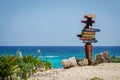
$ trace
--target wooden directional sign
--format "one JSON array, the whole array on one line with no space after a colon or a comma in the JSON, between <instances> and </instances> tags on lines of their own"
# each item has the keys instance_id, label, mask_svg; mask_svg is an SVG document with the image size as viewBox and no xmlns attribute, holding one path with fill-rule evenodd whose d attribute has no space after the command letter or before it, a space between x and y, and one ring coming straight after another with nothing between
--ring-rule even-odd
<instances>
[{"instance_id":1,"label":"wooden directional sign","mask_svg":"<svg viewBox=\"0 0 120 80\"><path fill-rule=\"evenodd\" d=\"M96 15L92 14L88 14L88 16L87 14L88 18L96 18Z\"/></svg>"},{"instance_id":2,"label":"wooden directional sign","mask_svg":"<svg viewBox=\"0 0 120 80\"><path fill-rule=\"evenodd\" d=\"M83 33L82 31L82 35L95 35L95 32L84 31Z\"/></svg>"},{"instance_id":3,"label":"wooden directional sign","mask_svg":"<svg viewBox=\"0 0 120 80\"><path fill-rule=\"evenodd\" d=\"M100 32L100 29L92 28L90 29L85 29L85 31L94 32Z\"/></svg>"},{"instance_id":4,"label":"wooden directional sign","mask_svg":"<svg viewBox=\"0 0 120 80\"><path fill-rule=\"evenodd\" d=\"M96 40L83 40L83 43L96 43L98 41Z\"/></svg>"},{"instance_id":5,"label":"wooden directional sign","mask_svg":"<svg viewBox=\"0 0 120 80\"><path fill-rule=\"evenodd\" d=\"M81 20L82 23L87 23L89 22L85 20ZM95 23L95 20L91 20L92 23Z\"/></svg>"},{"instance_id":6,"label":"wooden directional sign","mask_svg":"<svg viewBox=\"0 0 120 80\"><path fill-rule=\"evenodd\" d=\"M85 15L84 18L96 18L96 15L92 14L87 14L89 15Z\"/></svg>"},{"instance_id":7,"label":"wooden directional sign","mask_svg":"<svg viewBox=\"0 0 120 80\"><path fill-rule=\"evenodd\" d=\"M89 37L88 38L84 37L86 38L80 37L80 40L95 40L95 38Z\"/></svg>"}]
</instances>

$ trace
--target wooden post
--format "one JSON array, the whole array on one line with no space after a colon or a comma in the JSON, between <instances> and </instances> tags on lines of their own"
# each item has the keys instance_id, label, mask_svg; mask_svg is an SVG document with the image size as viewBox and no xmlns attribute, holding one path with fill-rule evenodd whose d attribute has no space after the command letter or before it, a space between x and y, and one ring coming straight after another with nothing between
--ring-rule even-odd
<instances>
[{"instance_id":1,"label":"wooden post","mask_svg":"<svg viewBox=\"0 0 120 80\"><path fill-rule=\"evenodd\" d=\"M81 38L79 39L83 41L84 44L85 42L85 47L84 45L85 51L85 55L88 60L88 65L91 65L92 63L92 44L90 43L96 43L97 41L95 37L95 33L100 31L100 29L92 28L93 27L92 24L95 23L95 20L92 19L96 17L96 16L92 14L88 14L90 15L85 15L84 18L88 19L86 20L82 20L81 22L86 24L87 25L83 28L82 33L77 35L77 37ZM83 35L83 33L84 33L84 34ZM93 33L94 33L94 34L93 35Z\"/></svg>"},{"instance_id":2,"label":"wooden post","mask_svg":"<svg viewBox=\"0 0 120 80\"><path fill-rule=\"evenodd\" d=\"M85 46L85 53L86 57L88 60L88 65L91 65L92 63L92 47L91 43L86 43Z\"/></svg>"}]
</instances>

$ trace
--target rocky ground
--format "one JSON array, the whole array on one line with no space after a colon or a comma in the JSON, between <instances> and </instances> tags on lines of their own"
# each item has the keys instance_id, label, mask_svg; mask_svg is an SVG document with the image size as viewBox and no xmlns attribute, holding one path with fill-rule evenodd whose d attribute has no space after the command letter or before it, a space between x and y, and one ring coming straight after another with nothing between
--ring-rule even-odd
<instances>
[{"instance_id":1,"label":"rocky ground","mask_svg":"<svg viewBox=\"0 0 120 80\"><path fill-rule=\"evenodd\" d=\"M74 67L67 69L53 69L41 72L39 72L35 73L32 77L29 78L29 80L90 80L95 77L102 78L104 80L120 80L120 63L104 63L94 66L88 66L78 67Z\"/></svg>"}]
</instances>

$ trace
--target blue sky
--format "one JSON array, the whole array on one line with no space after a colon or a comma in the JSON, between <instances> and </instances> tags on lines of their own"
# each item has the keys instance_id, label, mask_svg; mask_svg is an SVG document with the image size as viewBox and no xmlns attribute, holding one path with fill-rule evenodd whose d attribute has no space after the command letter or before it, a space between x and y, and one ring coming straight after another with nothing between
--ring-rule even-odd
<instances>
[{"instance_id":1,"label":"blue sky","mask_svg":"<svg viewBox=\"0 0 120 80\"><path fill-rule=\"evenodd\" d=\"M87 14L96 14L97 17L95 18L96 22L92 27L101 29L101 32L96 33L96 37L99 42L98 43L94 43L93 45L98 46L120 46L120 4L119 6L120 0L0 0L0 46L83 46L84 44L79 39L76 35L81 33L81 30L85 24L83 24L79 21L84 20L83 16Z\"/></svg>"}]
</instances>

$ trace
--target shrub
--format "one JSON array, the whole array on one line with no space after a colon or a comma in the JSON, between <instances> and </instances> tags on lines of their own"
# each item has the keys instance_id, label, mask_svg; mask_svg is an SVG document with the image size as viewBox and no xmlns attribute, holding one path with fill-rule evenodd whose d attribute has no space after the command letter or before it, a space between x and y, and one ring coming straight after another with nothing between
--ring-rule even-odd
<instances>
[{"instance_id":1,"label":"shrub","mask_svg":"<svg viewBox=\"0 0 120 80\"><path fill-rule=\"evenodd\" d=\"M104 80L102 78L94 77L90 80Z\"/></svg>"},{"instance_id":2,"label":"shrub","mask_svg":"<svg viewBox=\"0 0 120 80\"><path fill-rule=\"evenodd\" d=\"M46 70L51 69L53 66L51 62L49 61L45 61L44 64Z\"/></svg>"},{"instance_id":3,"label":"shrub","mask_svg":"<svg viewBox=\"0 0 120 80\"><path fill-rule=\"evenodd\" d=\"M45 70L51 69L53 65L52 64L50 61L46 61L40 60L39 61L38 56L28 55L29 56L24 56L20 57L18 54L20 53L18 51L16 56L8 56L6 55L0 56L0 80L2 77L2 80L3 80L7 77L13 75L15 73L17 73L17 76L21 76L22 78L27 79L28 78L27 73L28 75L31 71L31 73L35 73L36 72L36 68L42 68L40 67L47 69Z\"/></svg>"},{"instance_id":4,"label":"shrub","mask_svg":"<svg viewBox=\"0 0 120 80\"><path fill-rule=\"evenodd\" d=\"M110 58L111 62L116 63L120 63L120 58L115 56L116 55L114 55Z\"/></svg>"},{"instance_id":5,"label":"shrub","mask_svg":"<svg viewBox=\"0 0 120 80\"><path fill-rule=\"evenodd\" d=\"M10 56L4 55L0 57L0 76L3 80L6 76L7 77L17 72L18 71L20 71L19 65L17 64L18 58L14 56Z\"/></svg>"}]
</instances>

